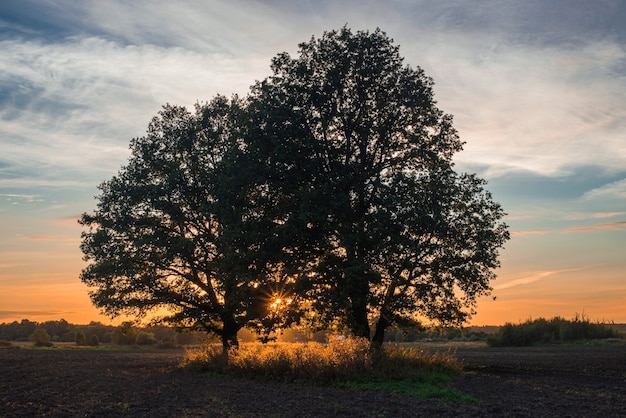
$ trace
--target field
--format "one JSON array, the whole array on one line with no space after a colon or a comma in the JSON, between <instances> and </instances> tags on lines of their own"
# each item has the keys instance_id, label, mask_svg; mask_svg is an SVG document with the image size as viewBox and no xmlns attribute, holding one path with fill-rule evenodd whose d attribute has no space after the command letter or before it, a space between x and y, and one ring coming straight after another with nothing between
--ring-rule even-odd
<instances>
[{"instance_id":1,"label":"field","mask_svg":"<svg viewBox=\"0 0 626 418\"><path fill-rule=\"evenodd\" d=\"M465 416L540 416L603 417L626 416L626 345L621 343L513 348L489 348L481 344L425 345L429 350L453 350L464 363L464 373L450 382L453 388L474 398L474 402L446 402L434 399L421 399L385 393L247 380L181 370L178 366L184 354L184 350L46 349L0 349L0 417L63 417L68 416L109 417L368 417Z\"/></svg>"}]
</instances>

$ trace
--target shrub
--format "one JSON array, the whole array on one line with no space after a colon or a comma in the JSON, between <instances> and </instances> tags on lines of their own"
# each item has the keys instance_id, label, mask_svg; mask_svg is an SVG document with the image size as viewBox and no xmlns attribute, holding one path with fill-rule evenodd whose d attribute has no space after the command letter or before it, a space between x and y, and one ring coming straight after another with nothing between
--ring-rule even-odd
<instances>
[{"instance_id":1,"label":"shrub","mask_svg":"<svg viewBox=\"0 0 626 418\"><path fill-rule=\"evenodd\" d=\"M137 334L135 341L136 345L153 345L157 343L157 341L153 333L142 331Z\"/></svg>"},{"instance_id":2,"label":"shrub","mask_svg":"<svg viewBox=\"0 0 626 418\"><path fill-rule=\"evenodd\" d=\"M593 323L583 315L576 315L573 320L567 320L557 316L549 320L542 318L527 321L516 325L508 323L501 327L499 331L486 339L489 346L527 346L535 344L541 344L571 342L576 341L609 338L619 338L619 333L603 324L597 323Z\"/></svg>"},{"instance_id":3,"label":"shrub","mask_svg":"<svg viewBox=\"0 0 626 418\"><path fill-rule=\"evenodd\" d=\"M136 343L137 331L131 322L123 322L122 324L114 329L111 335L111 342L117 345L132 345Z\"/></svg>"},{"instance_id":4,"label":"shrub","mask_svg":"<svg viewBox=\"0 0 626 418\"><path fill-rule=\"evenodd\" d=\"M30 338L34 345L38 347L48 347L52 346L51 338L46 329L42 328L37 328L32 334Z\"/></svg>"},{"instance_id":5,"label":"shrub","mask_svg":"<svg viewBox=\"0 0 626 418\"><path fill-rule=\"evenodd\" d=\"M75 344L79 346L86 345L87 341L87 338L84 332L85 331L80 330L75 333Z\"/></svg>"},{"instance_id":6,"label":"shrub","mask_svg":"<svg viewBox=\"0 0 626 418\"><path fill-rule=\"evenodd\" d=\"M88 345L93 346L99 346L99 340L97 335L96 334L92 334L89 338L88 343Z\"/></svg>"}]
</instances>

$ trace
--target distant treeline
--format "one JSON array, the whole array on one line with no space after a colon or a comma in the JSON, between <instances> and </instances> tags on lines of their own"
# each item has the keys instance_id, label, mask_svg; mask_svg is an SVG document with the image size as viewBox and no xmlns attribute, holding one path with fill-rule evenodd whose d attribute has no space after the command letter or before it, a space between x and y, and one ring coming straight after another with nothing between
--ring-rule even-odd
<instances>
[{"instance_id":1,"label":"distant treeline","mask_svg":"<svg viewBox=\"0 0 626 418\"><path fill-rule=\"evenodd\" d=\"M497 347L508 346L527 346L539 344L553 344L606 339L623 339L624 324L606 324L591 321L584 315L576 315L571 321L558 316L551 319L539 318L534 320L530 319L522 323L516 324L508 323L504 325L494 334L487 338L488 345Z\"/></svg>"},{"instance_id":2,"label":"distant treeline","mask_svg":"<svg viewBox=\"0 0 626 418\"><path fill-rule=\"evenodd\" d=\"M77 325L69 323L65 319L37 322L24 319L23 320L0 324L0 340L7 341L32 341L36 330L45 330L51 342L75 342L81 345L97 345L101 343L109 343L121 345L145 345L167 343L174 345L183 345L198 344L206 340L206 334L199 332L179 332L174 329L163 326L155 326L139 327L127 322L117 326L105 324L93 321L86 325Z\"/></svg>"},{"instance_id":3,"label":"distant treeline","mask_svg":"<svg viewBox=\"0 0 626 418\"><path fill-rule=\"evenodd\" d=\"M503 326L473 326L465 328L448 328L426 327L390 328L385 337L386 342L445 341L487 341L491 345L524 345L565 341L579 339L586 339L620 337L626 332L626 324L601 324L593 323L584 317L578 316L571 321L558 317L548 320L542 318L515 325L508 323ZM97 345L101 343L121 345L155 345L176 346L201 344L211 337L203 332L182 332L168 326L137 326L127 322L115 326L93 321L86 325L77 325L69 323L65 319L40 322L25 319L8 323L0 323L0 341L12 341L21 342L32 341L36 330L45 330L50 342L74 342L80 345ZM276 335L276 340L285 342L328 341L330 336L341 334L339 330L327 331L314 331L301 328L290 328ZM249 342L257 340L257 334L244 328L239 335L241 342Z\"/></svg>"},{"instance_id":4,"label":"distant treeline","mask_svg":"<svg viewBox=\"0 0 626 418\"><path fill-rule=\"evenodd\" d=\"M32 337L36 330L41 329L45 330L51 343L60 342L75 342L81 345L97 345L101 343L123 345L143 345L158 344L185 345L199 344L207 340L208 336L203 332L180 332L175 329L164 326L136 326L129 322L115 326L93 321L86 325L78 325L72 324L63 319L40 322L24 319L7 323L0 323L0 340L7 341L32 341ZM426 340L464 340L473 341L484 340L490 334L497 331L497 327L447 328L413 327L411 328L390 328L384 339L389 342L408 342ZM292 342L302 342L309 341L326 342L331 335L341 334L341 331L315 331L299 328L290 328L276 335L277 341ZM257 335L252 331L244 329L240 331L239 339L244 342L257 340Z\"/></svg>"}]
</instances>

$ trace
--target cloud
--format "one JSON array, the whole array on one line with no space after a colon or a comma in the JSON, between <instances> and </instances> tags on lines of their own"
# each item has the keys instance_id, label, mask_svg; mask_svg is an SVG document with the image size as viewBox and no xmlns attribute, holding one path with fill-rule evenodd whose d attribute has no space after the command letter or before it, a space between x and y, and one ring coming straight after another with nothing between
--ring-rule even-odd
<instances>
[{"instance_id":1,"label":"cloud","mask_svg":"<svg viewBox=\"0 0 626 418\"><path fill-rule=\"evenodd\" d=\"M572 220L593 219L599 219L610 218L625 215L626 212L621 211L619 212L599 212L593 213L579 212L573 213L567 216L566 215L566 219Z\"/></svg>"},{"instance_id":2,"label":"cloud","mask_svg":"<svg viewBox=\"0 0 626 418\"><path fill-rule=\"evenodd\" d=\"M524 220L531 219L535 218L535 215L525 214L521 215L506 215L504 216L504 220L511 221Z\"/></svg>"},{"instance_id":3,"label":"cloud","mask_svg":"<svg viewBox=\"0 0 626 418\"><path fill-rule=\"evenodd\" d=\"M578 226L569 227L564 229L563 232L591 232L598 231L621 230L626 229L626 221L618 221L614 222L601 224L590 225Z\"/></svg>"},{"instance_id":4,"label":"cloud","mask_svg":"<svg viewBox=\"0 0 626 418\"><path fill-rule=\"evenodd\" d=\"M525 230L511 231L510 233L511 237L517 237L533 235L543 235L547 234L551 232L551 230L542 229L540 230Z\"/></svg>"},{"instance_id":5,"label":"cloud","mask_svg":"<svg viewBox=\"0 0 626 418\"><path fill-rule=\"evenodd\" d=\"M60 43L48 44L38 41L7 40L0 43L3 53L0 57L0 90L6 91L0 98L0 134L3 139L3 154L0 158L5 179L30 182L43 188L46 183L80 178L83 184L97 182L114 174L127 158L130 139L142 135L153 115L167 102L190 106L197 101L207 100L217 93L245 92L254 81L253 75L260 74L269 65L269 57L256 60L253 56L237 57L217 53L209 54L176 48L165 48L152 45L126 46L100 38L70 38Z\"/></svg>"},{"instance_id":6,"label":"cloud","mask_svg":"<svg viewBox=\"0 0 626 418\"><path fill-rule=\"evenodd\" d=\"M509 288L528 284L536 282L544 279L553 275L565 272L577 271L581 269L566 269L564 270L553 270L537 272L533 273L521 278L499 285L493 287L494 290L501 290Z\"/></svg>"},{"instance_id":7,"label":"cloud","mask_svg":"<svg viewBox=\"0 0 626 418\"><path fill-rule=\"evenodd\" d=\"M626 179L622 179L608 184L598 188L593 189L587 192L582 196L582 200L590 200L612 198L622 199L626 199Z\"/></svg>"},{"instance_id":8,"label":"cloud","mask_svg":"<svg viewBox=\"0 0 626 418\"><path fill-rule=\"evenodd\" d=\"M511 237L515 238L520 237L539 235L544 235L556 233L590 232L601 231L613 231L626 229L626 221L615 221L615 222L587 225L577 225L568 227L551 229L520 230L515 230L510 232ZM597 216L603 214L596 214L597 218L602 218L602 216Z\"/></svg>"},{"instance_id":9,"label":"cloud","mask_svg":"<svg viewBox=\"0 0 626 418\"><path fill-rule=\"evenodd\" d=\"M452 38L450 45L441 51L429 51L436 92L443 109L455 115L456 126L462 138L467 141L465 151L456 157L459 164L484 165L488 167L483 176L493 178L515 171L528 171L547 176L559 176L567 173L566 168L572 165L600 165L615 170L623 169L626 153L623 144L623 133L626 128L626 98L619 87L625 83L624 77L611 75L612 68L620 65L626 57L621 47L610 40L590 40L579 49L501 43L497 39L467 38L466 42ZM476 42L492 45L490 49L482 48Z\"/></svg>"},{"instance_id":10,"label":"cloud","mask_svg":"<svg viewBox=\"0 0 626 418\"><path fill-rule=\"evenodd\" d=\"M1 193L0 196L4 198L8 201L15 202L13 201L35 202L39 202L43 201L39 195L23 194L22 194Z\"/></svg>"},{"instance_id":11,"label":"cloud","mask_svg":"<svg viewBox=\"0 0 626 418\"><path fill-rule=\"evenodd\" d=\"M35 241L51 241L72 242L79 242L81 238L71 237L58 236L46 235L36 235L32 236L21 236L18 238L22 240Z\"/></svg>"},{"instance_id":12,"label":"cloud","mask_svg":"<svg viewBox=\"0 0 626 418\"><path fill-rule=\"evenodd\" d=\"M462 138L467 141L466 150L456 158L460 165L485 164L484 177L492 178L521 169L552 176L562 174L566 165L602 162L606 167L623 167L626 156L621 136L626 126L626 98L621 94L624 77L617 69L626 57L620 42L597 33L585 39L578 31L612 12L604 6L594 8L566 7L567 19L550 20L552 7L537 5L533 7L510 3L500 8L475 8L458 1L439 6L393 2L391 6L372 1L339 3L322 1L313 7L303 3L247 1L244 8L226 0L207 3L137 2L62 2L50 8L48 26L67 35L44 41L39 37L8 39L0 43L0 89L9 100L0 104L0 133L5 141L2 159L10 163L10 172L18 177L52 181L80 177L87 183L109 177L127 159L129 139L142 134L149 120L165 102L187 105L212 97L216 92L245 94L250 84L269 75L269 60L281 50L295 51L297 43L346 23L365 30L380 26L396 39L408 64L422 66L435 81L435 93L444 111L454 114Z\"/></svg>"},{"instance_id":13,"label":"cloud","mask_svg":"<svg viewBox=\"0 0 626 418\"><path fill-rule=\"evenodd\" d=\"M65 315L71 315L75 313L71 311L59 311L37 310L0 310L0 319L12 318L19 317L26 319L34 317L43 317L48 320L53 317L57 317Z\"/></svg>"}]
</instances>

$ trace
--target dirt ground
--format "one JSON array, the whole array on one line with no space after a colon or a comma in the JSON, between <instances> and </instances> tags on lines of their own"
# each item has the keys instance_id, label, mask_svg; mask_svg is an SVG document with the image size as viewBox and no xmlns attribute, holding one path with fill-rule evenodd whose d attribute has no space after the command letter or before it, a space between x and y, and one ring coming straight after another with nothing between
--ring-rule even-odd
<instances>
[{"instance_id":1,"label":"dirt ground","mask_svg":"<svg viewBox=\"0 0 626 418\"><path fill-rule=\"evenodd\" d=\"M475 403L444 402L434 399L423 400L383 393L254 381L202 374L181 370L177 366L184 354L183 350L56 350L0 349L0 417L340 417L431 417L435 416L502 417L626 417L626 344L604 345L516 348L492 348L472 346L455 347L456 355L464 362L465 372L451 383L452 387L475 398ZM443 348L432 345L431 350Z\"/></svg>"}]
</instances>

